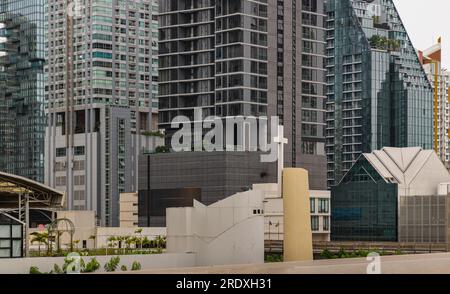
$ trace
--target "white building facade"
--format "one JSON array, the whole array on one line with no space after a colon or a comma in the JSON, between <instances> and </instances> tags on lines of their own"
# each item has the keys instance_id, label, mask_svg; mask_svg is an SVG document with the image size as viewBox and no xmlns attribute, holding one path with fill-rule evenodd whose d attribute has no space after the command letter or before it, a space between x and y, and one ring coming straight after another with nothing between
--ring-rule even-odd
<instances>
[{"instance_id":1,"label":"white building facade","mask_svg":"<svg viewBox=\"0 0 450 294\"><path fill-rule=\"evenodd\" d=\"M196 264L199 266L233 264L257 264L264 263L264 227L263 204L263 193L258 191L241 192L208 206L194 200L194 206L181 208L167 208L167 253L196 253Z\"/></svg>"},{"instance_id":2,"label":"white building facade","mask_svg":"<svg viewBox=\"0 0 450 294\"><path fill-rule=\"evenodd\" d=\"M48 22L46 80L46 95L48 124L45 137L45 184L66 192L68 210L95 210L98 224L102 226L119 226L119 193L137 191L137 158L144 151L151 151L160 144L158 136L152 136L152 132L156 127L155 115L158 108L156 97L158 75L157 62L157 22L158 0L113 0L91 1L81 0L70 3L64 0L48 0L46 8Z\"/></svg>"},{"instance_id":3,"label":"white building facade","mask_svg":"<svg viewBox=\"0 0 450 294\"><path fill-rule=\"evenodd\" d=\"M264 214L265 218L264 225L264 233L266 241L280 241L284 239L284 223L283 200L277 192L278 188L278 184L253 184L253 189L257 191L262 191L264 195ZM330 241L330 233L331 213L330 209L331 205L331 200L330 191L320 191L310 190L310 204L311 226L313 241Z\"/></svg>"}]
</instances>

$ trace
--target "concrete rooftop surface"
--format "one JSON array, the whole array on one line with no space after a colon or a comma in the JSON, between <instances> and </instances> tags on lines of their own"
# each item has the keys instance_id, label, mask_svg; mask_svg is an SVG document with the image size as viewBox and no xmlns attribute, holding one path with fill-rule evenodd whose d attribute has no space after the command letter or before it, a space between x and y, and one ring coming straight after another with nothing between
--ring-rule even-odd
<instances>
[{"instance_id":1,"label":"concrete rooftop surface","mask_svg":"<svg viewBox=\"0 0 450 294\"><path fill-rule=\"evenodd\" d=\"M343 259L323 260L299 262L258 264L248 265L210 266L206 267L184 268L165 269L155 270L147 270L131 273L138 274L366 274L368 265L372 261L367 261L366 258L356 258L354 259ZM434 254L406 255L400 256L385 256L381 257L381 274L450 274L450 253L436 253Z\"/></svg>"}]
</instances>

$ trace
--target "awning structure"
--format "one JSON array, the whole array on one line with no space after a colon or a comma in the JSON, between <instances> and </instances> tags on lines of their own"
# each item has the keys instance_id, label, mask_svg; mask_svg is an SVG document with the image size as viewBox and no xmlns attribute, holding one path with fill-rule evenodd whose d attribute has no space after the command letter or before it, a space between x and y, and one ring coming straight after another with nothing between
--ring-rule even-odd
<instances>
[{"instance_id":1,"label":"awning structure","mask_svg":"<svg viewBox=\"0 0 450 294\"><path fill-rule=\"evenodd\" d=\"M60 209L64 206L65 198L65 194L61 192L40 183L18 176L2 172L0 172L0 210L17 210L21 201L28 197L29 201L29 207L32 209Z\"/></svg>"},{"instance_id":2,"label":"awning structure","mask_svg":"<svg viewBox=\"0 0 450 294\"><path fill-rule=\"evenodd\" d=\"M25 254L28 255L28 244L27 240L29 224L29 210L45 210L54 211L63 209L65 205L65 194L61 192L40 183L30 180L26 178L6 173L0 171L0 214L1 214L24 225L24 250Z\"/></svg>"}]
</instances>

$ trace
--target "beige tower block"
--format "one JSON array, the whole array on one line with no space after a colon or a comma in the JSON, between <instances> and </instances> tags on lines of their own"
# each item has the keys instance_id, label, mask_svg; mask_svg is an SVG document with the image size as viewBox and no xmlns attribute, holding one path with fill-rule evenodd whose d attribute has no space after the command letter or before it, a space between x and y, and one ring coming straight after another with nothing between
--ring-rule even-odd
<instances>
[{"instance_id":1,"label":"beige tower block","mask_svg":"<svg viewBox=\"0 0 450 294\"><path fill-rule=\"evenodd\" d=\"M284 212L284 262L297 261L302 261L313 260L313 256L312 233L311 228L309 190L308 172L306 170L297 168L287 168L283 170L282 184L282 188Z\"/></svg>"}]
</instances>

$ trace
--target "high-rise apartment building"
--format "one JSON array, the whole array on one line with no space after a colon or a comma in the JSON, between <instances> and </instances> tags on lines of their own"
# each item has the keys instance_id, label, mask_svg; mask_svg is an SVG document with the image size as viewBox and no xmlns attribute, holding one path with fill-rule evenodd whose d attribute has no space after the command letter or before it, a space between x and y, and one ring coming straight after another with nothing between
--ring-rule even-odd
<instances>
[{"instance_id":1,"label":"high-rise apartment building","mask_svg":"<svg viewBox=\"0 0 450 294\"><path fill-rule=\"evenodd\" d=\"M44 182L44 139L46 120L44 109L44 65L45 61L44 50L45 43L44 24L44 0L3 0L0 4L0 170L32 179L40 182Z\"/></svg>"},{"instance_id":2,"label":"high-rise apartment building","mask_svg":"<svg viewBox=\"0 0 450 294\"><path fill-rule=\"evenodd\" d=\"M179 115L184 115L192 120L194 119L194 108L201 107L204 117L216 114L220 116L237 115L267 115L267 5L266 1L189 1L179 0L177 1L162 1L160 8L160 82L159 86L160 112L160 126L168 129L173 118Z\"/></svg>"},{"instance_id":3,"label":"high-rise apartment building","mask_svg":"<svg viewBox=\"0 0 450 294\"><path fill-rule=\"evenodd\" d=\"M285 129L285 134L289 142L286 147L284 157L286 166L303 167L310 171L311 189L322 189L326 187L325 124L325 76L324 65L325 57L324 0L205 0L201 1L176 0L160 2L160 35L159 126L165 129L169 139L174 130L169 126L176 116L182 115L194 120L194 109L202 108L203 118L210 116L226 117L233 116L278 116Z\"/></svg>"},{"instance_id":4,"label":"high-rise apartment building","mask_svg":"<svg viewBox=\"0 0 450 294\"><path fill-rule=\"evenodd\" d=\"M66 191L68 209L81 210L95 210L99 223L104 226L117 226L119 215L119 193L136 191L137 183L137 158L144 148L154 148L156 138L150 136L152 128L152 113L156 114L157 104L155 94L157 90L157 22L158 0L99 0L85 1L48 0L45 7L48 21L48 46L46 72L46 97L48 117L45 157L46 183L60 190Z\"/></svg>"},{"instance_id":5,"label":"high-rise apartment building","mask_svg":"<svg viewBox=\"0 0 450 294\"><path fill-rule=\"evenodd\" d=\"M438 43L423 51L419 51L419 57L423 65L431 84L432 84L434 97L433 108L434 131L433 146L434 149L447 168L450 168L450 115L449 111L450 105L450 72L446 69L442 67L442 51L441 38L439 38Z\"/></svg>"},{"instance_id":6,"label":"high-rise apartment building","mask_svg":"<svg viewBox=\"0 0 450 294\"><path fill-rule=\"evenodd\" d=\"M433 98L432 89L414 48L392 0L328 0L327 6L327 135L326 149L328 165L328 186L336 186L362 153L367 153L387 147L420 147L431 150L433 139Z\"/></svg>"},{"instance_id":7,"label":"high-rise apartment building","mask_svg":"<svg viewBox=\"0 0 450 294\"><path fill-rule=\"evenodd\" d=\"M325 18L325 0L300 0L282 1L269 0L269 6L268 29L269 33L268 52L268 116L278 116L282 121L288 143L285 147L285 166L306 168L309 172L310 188L316 190L324 190L326 186L325 126Z\"/></svg>"}]
</instances>

